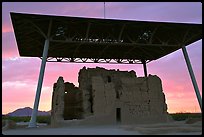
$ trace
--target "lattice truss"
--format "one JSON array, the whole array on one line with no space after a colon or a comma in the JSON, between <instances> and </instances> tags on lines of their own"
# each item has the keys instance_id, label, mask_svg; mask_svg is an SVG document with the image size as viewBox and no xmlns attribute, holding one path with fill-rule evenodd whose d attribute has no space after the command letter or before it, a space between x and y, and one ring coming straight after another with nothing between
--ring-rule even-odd
<instances>
[{"instance_id":1,"label":"lattice truss","mask_svg":"<svg viewBox=\"0 0 204 137\"><path fill-rule=\"evenodd\" d=\"M17 27L14 24L15 33L19 33L15 36L18 36L17 41L20 46L19 49L24 49L19 51L22 56L36 56L41 58L45 39L49 39L50 43L47 61L61 62L94 63L131 63L133 64L142 62L142 60L147 63L153 60L155 60L179 49L184 45L187 45L200 38L202 26L200 26L189 24L165 23L157 22L131 21L120 20L98 19L84 18L51 16L39 15L26 16L24 13L22 19L17 21L13 17L13 22ZM18 16L14 17L18 19Z\"/></svg>"}]
</instances>

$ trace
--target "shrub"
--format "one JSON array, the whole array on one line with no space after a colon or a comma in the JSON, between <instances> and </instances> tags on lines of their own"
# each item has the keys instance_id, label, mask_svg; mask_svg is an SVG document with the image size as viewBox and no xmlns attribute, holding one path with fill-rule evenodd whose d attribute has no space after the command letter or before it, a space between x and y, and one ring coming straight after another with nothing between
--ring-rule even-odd
<instances>
[{"instance_id":1,"label":"shrub","mask_svg":"<svg viewBox=\"0 0 204 137\"><path fill-rule=\"evenodd\" d=\"M202 116L202 114L200 113L172 113L174 114L170 114L174 120L179 121L185 120L191 118L201 118Z\"/></svg>"},{"instance_id":2,"label":"shrub","mask_svg":"<svg viewBox=\"0 0 204 137\"><path fill-rule=\"evenodd\" d=\"M40 123L47 123L49 125L51 121L51 116L38 116L37 118L37 122Z\"/></svg>"},{"instance_id":3,"label":"shrub","mask_svg":"<svg viewBox=\"0 0 204 137\"><path fill-rule=\"evenodd\" d=\"M3 119L1 120L12 120L16 122L29 122L31 118L31 116L26 116L20 117L14 116L16 117L10 116L5 116L1 118ZM37 116L37 120L35 120L39 123L45 123L50 124L51 118L51 116Z\"/></svg>"}]
</instances>

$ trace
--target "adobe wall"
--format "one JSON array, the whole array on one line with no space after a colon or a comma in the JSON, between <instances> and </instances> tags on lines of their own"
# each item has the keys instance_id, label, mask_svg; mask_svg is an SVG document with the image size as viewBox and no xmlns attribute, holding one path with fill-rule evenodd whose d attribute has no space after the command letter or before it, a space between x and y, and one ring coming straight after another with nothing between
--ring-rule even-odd
<instances>
[{"instance_id":1,"label":"adobe wall","mask_svg":"<svg viewBox=\"0 0 204 137\"><path fill-rule=\"evenodd\" d=\"M52 98L51 115L51 126L54 127L60 124L59 123L64 120L63 116L64 110L64 99L65 87L63 77L59 77L57 81L57 83L54 83L53 90Z\"/></svg>"},{"instance_id":2,"label":"adobe wall","mask_svg":"<svg viewBox=\"0 0 204 137\"><path fill-rule=\"evenodd\" d=\"M77 86L76 88L73 83L66 82L64 83L63 77L59 77L57 81L57 83L54 83L52 100L51 119L51 126L53 127L62 126L64 121L67 120L78 119L82 119L83 117L83 105L82 93Z\"/></svg>"},{"instance_id":3,"label":"adobe wall","mask_svg":"<svg viewBox=\"0 0 204 137\"><path fill-rule=\"evenodd\" d=\"M51 125L65 125L69 123L86 124L114 124L118 123L125 124L157 123L162 122L168 122L169 118L167 111L167 105L165 100L165 96L162 89L162 83L159 77L155 75L150 75L147 77L137 77L134 71L107 70L103 68L95 67L97 68L85 68L80 70L78 78L79 88L75 88L74 85L69 83L66 88L62 77L60 77L54 87L52 102L52 108ZM64 106L64 100L62 99L65 95L66 89L79 91L74 98L69 95L70 102L78 102L78 104L68 103L69 105ZM68 113L72 113L79 114L77 118L82 120L76 120L71 122L63 119L63 112L66 108L70 108ZM75 106L79 106L81 108L78 110L70 109Z\"/></svg>"},{"instance_id":4,"label":"adobe wall","mask_svg":"<svg viewBox=\"0 0 204 137\"><path fill-rule=\"evenodd\" d=\"M82 93L77 86L76 88L75 85L73 83L65 82L65 84L64 82L65 86L64 103L64 120L81 119L83 118L83 108L82 103L83 105Z\"/></svg>"},{"instance_id":5,"label":"adobe wall","mask_svg":"<svg viewBox=\"0 0 204 137\"><path fill-rule=\"evenodd\" d=\"M134 71L123 71L107 70L103 68L97 68L84 68L80 70L79 75L79 87L83 92L84 117L92 116L92 119L97 122L96 116L99 119L105 118L102 121L105 123L116 123L118 122L124 124L148 123L163 122L168 122L167 105L165 101L165 96L162 90L162 84L160 78L156 76L149 75L147 78L143 77L137 77ZM117 107L120 112L117 112ZM92 100L92 102L89 101Z\"/></svg>"}]
</instances>

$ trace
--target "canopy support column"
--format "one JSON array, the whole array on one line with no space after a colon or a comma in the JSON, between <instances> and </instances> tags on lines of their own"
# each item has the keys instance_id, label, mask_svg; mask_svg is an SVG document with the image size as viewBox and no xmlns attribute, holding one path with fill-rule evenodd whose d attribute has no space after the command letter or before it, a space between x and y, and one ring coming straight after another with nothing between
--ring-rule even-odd
<instances>
[{"instance_id":1,"label":"canopy support column","mask_svg":"<svg viewBox=\"0 0 204 137\"><path fill-rule=\"evenodd\" d=\"M182 49L185 60L187 65L190 76L193 84L194 88L197 98L198 102L200 106L201 111L202 113L202 100L198 87L195 77L193 71L190 61L190 59L189 59L187 51L185 46L182 46Z\"/></svg>"},{"instance_id":2,"label":"canopy support column","mask_svg":"<svg viewBox=\"0 0 204 137\"><path fill-rule=\"evenodd\" d=\"M49 45L49 39L47 39L46 38L43 52L43 56L41 64L40 72L38 82L36 94L35 99L34 105L32 113L31 119L29 123L29 126L27 127L37 127L36 123L36 119L38 110L39 103L41 91L43 81L45 68L46 64L47 57L48 53Z\"/></svg>"},{"instance_id":3,"label":"canopy support column","mask_svg":"<svg viewBox=\"0 0 204 137\"><path fill-rule=\"evenodd\" d=\"M141 60L142 64L143 64L144 72L145 77L147 77L147 72L146 61L145 60Z\"/></svg>"}]
</instances>

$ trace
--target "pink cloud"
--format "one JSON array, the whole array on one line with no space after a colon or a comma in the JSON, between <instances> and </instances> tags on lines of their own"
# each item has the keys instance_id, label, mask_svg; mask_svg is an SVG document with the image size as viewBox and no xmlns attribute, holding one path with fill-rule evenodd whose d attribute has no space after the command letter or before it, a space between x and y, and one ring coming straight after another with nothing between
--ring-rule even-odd
<instances>
[{"instance_id":1,"label":"pink cloud","mask_svg":"<svg viewBox=\"0 0 204 137\"><path fill-rule=\"evenodd\" d=\"M10 25L4 24L2 26L2 33L13 32L13 29Z\"/></svg>"},{"instance_id":2,"label":"pink cloud","mask_svg":"<svg viewBox=\"0 0 204 137\"><path fill-rule=\"evenodd\" d=\"M2 108L3 112L8 112L17 108L28 106L32 107L39 74L41 60L36 58L23 58L17 59L14 57L19 57L17 46L11 23L9 12L13 11L17 12L36 13L54 15L70 16L97 17L103 18L103 2L97 3L50 3L43 2L41 3L17 3L13 2L11 3L3 3L2 47L2 78L3 82L2 91ZM157 75L161 78L168 105L168 111L170 112L189 111L200 110L198 104L190 78L181 50L180 50L158 60L152 62L147 65L148 73ZM192 22L201 23L202 18L201 5L200 3L134 3L126 2L124 3L106 3L106 14L107 18L119 18L123 19L146 20L168 21L185 22ZM92 64L81 64L51 63L47 63L44 78L43 86L46 90L42 94L39 109L42 110L49 110L51 105L51 95L54 82L56 82L59 76L63 76L65 81L73 82L76 85L78 85L78 71L84 66L93 68L97 66L106 68L107 69L134 70L136 71L137 76L143 76L143 70L142 65L126 65ZM187 47L193 68L200 91L202 91L202 40ZM19 95L23 95L24 99L23 101ZM17 83L17 87L11 85ZM24 83L24 86L18 83ZM133 13L141 13L139 14L131 14ZM8 84L10 81L10 87ZM161 9L166 9L161 11Z\"/></svg>"},{"instance_id":3,"label":"pink cloud","mask_svg":"<svg viewBox=\"0 0 204 137\"><path fill-rule=\"evenodd\" d=\"M40 59L25 58L21 59L17 58L18 59L8 60L3 60L3 87L2 91L3 91L2 97L3 96L3 106L4 113L6 113L14 109L14 108L18 108L26 106L32 107L33 105L36 90L37 86L37 82L39 73L40 63ZM104 67L108 69L115 69L122 68L119 70L126 70L128 66L129 67L133 69L135 67L132 65L118 65L96 64L77 64L71 63L73 64L67 63L47 63L46 68L43 85L43 88L49 88L49 91L45 92L42 89L41 96L41 101L39 109L42 110L49 110L51 105L51 101L53 85L57 80L59 76L63 76L65 81L73 82L77 87L78 85L78 73L80 69L84 66L94 68L97 66ZM14 106L8 108L4 106L9 106L11 102L16 102ZM23 101L21 97L17 97L22 94L24 98L24 100ZM18 68L24 68L22 72L22 69L16 69Z\"/></svg>"},{"instance_id":4,"label":"pink cloud","mask_svg":"<svg viewBox=\"0 0 204 137\"><path fill-rule=\"evenodd\" d=\"M103 10L103 3L101 2L83 2L81 3L64 3L66 4L61 7L62 10L61 11L62 15L72 16L85 17L99 18L103 18L104 15L102 14L104 13Z\"/></svg>"},{"instance_id":5,"label":"pink cloud","mask_svg":"<svg viewBox=\"0 0 204 137\"><path fill-rule=\"evenodd\" d=\"M19 57L18 49L17 46L14 34L13 32L9 32L5 33L2 33L2 58L4 59L12 57Z\"/></svg>"},{"instance_id":6,"label":"pink cloud","mask_svg":"<svg viewBox=\"0 0 204 137\"><path fill-rule=\"evenodd\" d=\"M196 104L198 104L197 100L195 96L192 95L188 97L184 96L186 97L184 97L172 99L167 99L168 107L168 112L171 113L186 112L201 112L200 109L199 105Z\"/></svg>"},{"instance_id":7,"label":"pink cloud","mask_svg":"<svg viewBox=\"0 0 204 137\"><path fill-rule=\"evenodd\" d=\"M163 90L165 94L167 100L168 106L168 111L171 112L178 112L186 110L184 111L194 112L196 107L196 112L200 112L200 110L196 95L194 90L188 70L181 50L180 50L169 55L151 63L148 66L149 73L154 74L156 74L161 78L163 86ZM201 71L202 65L202 50L198 50L202 48L200 42L195 43L197 44L192 44L191 46L187 47L187 49L191 62L197 82L200 91L201 97L202 95L202 69Z\"/></svg>"},{"instance_id":8,"label":"pink cloud","mask_svg":"<svg viewBox=\"0 0 204 137\"><path fill-rule=\"evenodd\" d=\"M3 82L18 81L30 81L28 82L36 81L37 79L37 72L39 71L40 63L40 59L26 58L10 58L8 59L3 59L2 64L3 65L2 72L2 80ZM22 72L22 68L24 68L23 70Z\"/></svg>"},{"instance_id":9,"label":"pink cloud","mask_svg":"<svg viewBox=\"0 0 204 137\"><path fill-rule=\"evenodd\" d=\"M100 67L104 67L108 69L112 69L129 70L136 70L137 74L137 76L143 76L143 74L142 65L130 65L124 64L120 65L116 64L112 65L106 64L92 64L88 63L84 64L84 63L79 64L75 63L57 63L47 62L46 65L44 80L44 84L47 86L52 86L53 82L57 81L57 80L59 76L64 76L65 81L70 81L76 83L74 84L78 85L78 74L79 70L85 66L88 68L88 67L95 68L96 66ZM40 69L41 61L40 59L36 58L12 58L8 59L3 59L2 66L3 64L2 74L2 78L3 82L12 81L18 81L20 80L36 84L38 79ZM18 68L23 68L23 72L21 69Z\"/></svg>"},{"instance_id":10,"label":"pink cloud","mask_svg":"<svg viewBox=\"0 0 204 137\"><path fill-rule=\"evenodd\" d=\"M3 112L5 114L9 112L14 111L16 108L31 107L32 109L35 95L36 85L21 81L14 81L12 82L3 82L2 85L2 96L3 96L2 100ZM42 110L50 110L51 108L50 102L51 103L52 88L43 86L41 93L40 105L39 109ZM11 102L15 102L16 103L11 103Z\"/></svg>"},{"instance_id":11,"label":"pink cloud","mask_svg":"<svg viewBox=\"0 0 204 137\"><path fill-rule=\"evenodd\" d=\"M184 60L177 58L182 58L182 54L175 53L174 57L168 57L155 61L148 65L148 73L150 74L157 75L161 78L164 92L165 93L168 105L168 112L175 112L176 110L174 105L176 100L180 109L184 108L184 103L179 100L185 98L189 100L195 100L196 99L193 87L188 73L185 67L186 65ZM65 81L73 82L78 87L78 73L80 69L84 66L88 68L103 67L107 69L112 69L129 70L135 70L138 77L139 76L143 76L143 69L142 65L123 64L121 65L116 64L112 65L106 64L88 64L90 63L85 64L65 63L54 63L48 62L46 65L45 75L44 78L43 87L46 86L52 89L53 85L57 80L59 76L63 76ZM38 79L41 60L34 58L22 58L18 59L8 60L3 60L3 82L14 82L19 80L26 83L33 84L34 86L31 92L35 93L37 85L37 81ZM201 80L202 82L200 73L196 68L196 74L200 76L198 80L199 88L201 85L200 91L202 91ZM194 101L194 106L190 108L198 107L198 102ZM15 68L24 68L23 71ZM193 110L189 108L185 111L190 111ZM191 60L194 62L197 60ZM174 65L177 64L177 67ZM167 58L171 58L170 60ZM49 97L51 98L51 94ZM198 58L193 58L196 59Z\"/></svg>"},{"instance_id":12,"label":"pink cloud","mask_svg":"<svg viewBox=\"0 0 204 137\"><path fill-rule=\"evenodd\" d=\"M107 14L108 18L128 19L135 20L160 21L169 22L202 22L201 15L202 17L202 4L199 2L195 3L187 2L167 2L163 3L159 2L147 2L149 3L143 2L122 2L118 3L110 2L112 3L107 3ZM139 14L127 14L126 10L128 9L129 12L136 13L141 13ZM196 10L187 10L189 9L198 9ZM182 11L181 9L182 6Z\"/></svg>"}]
</instances>

